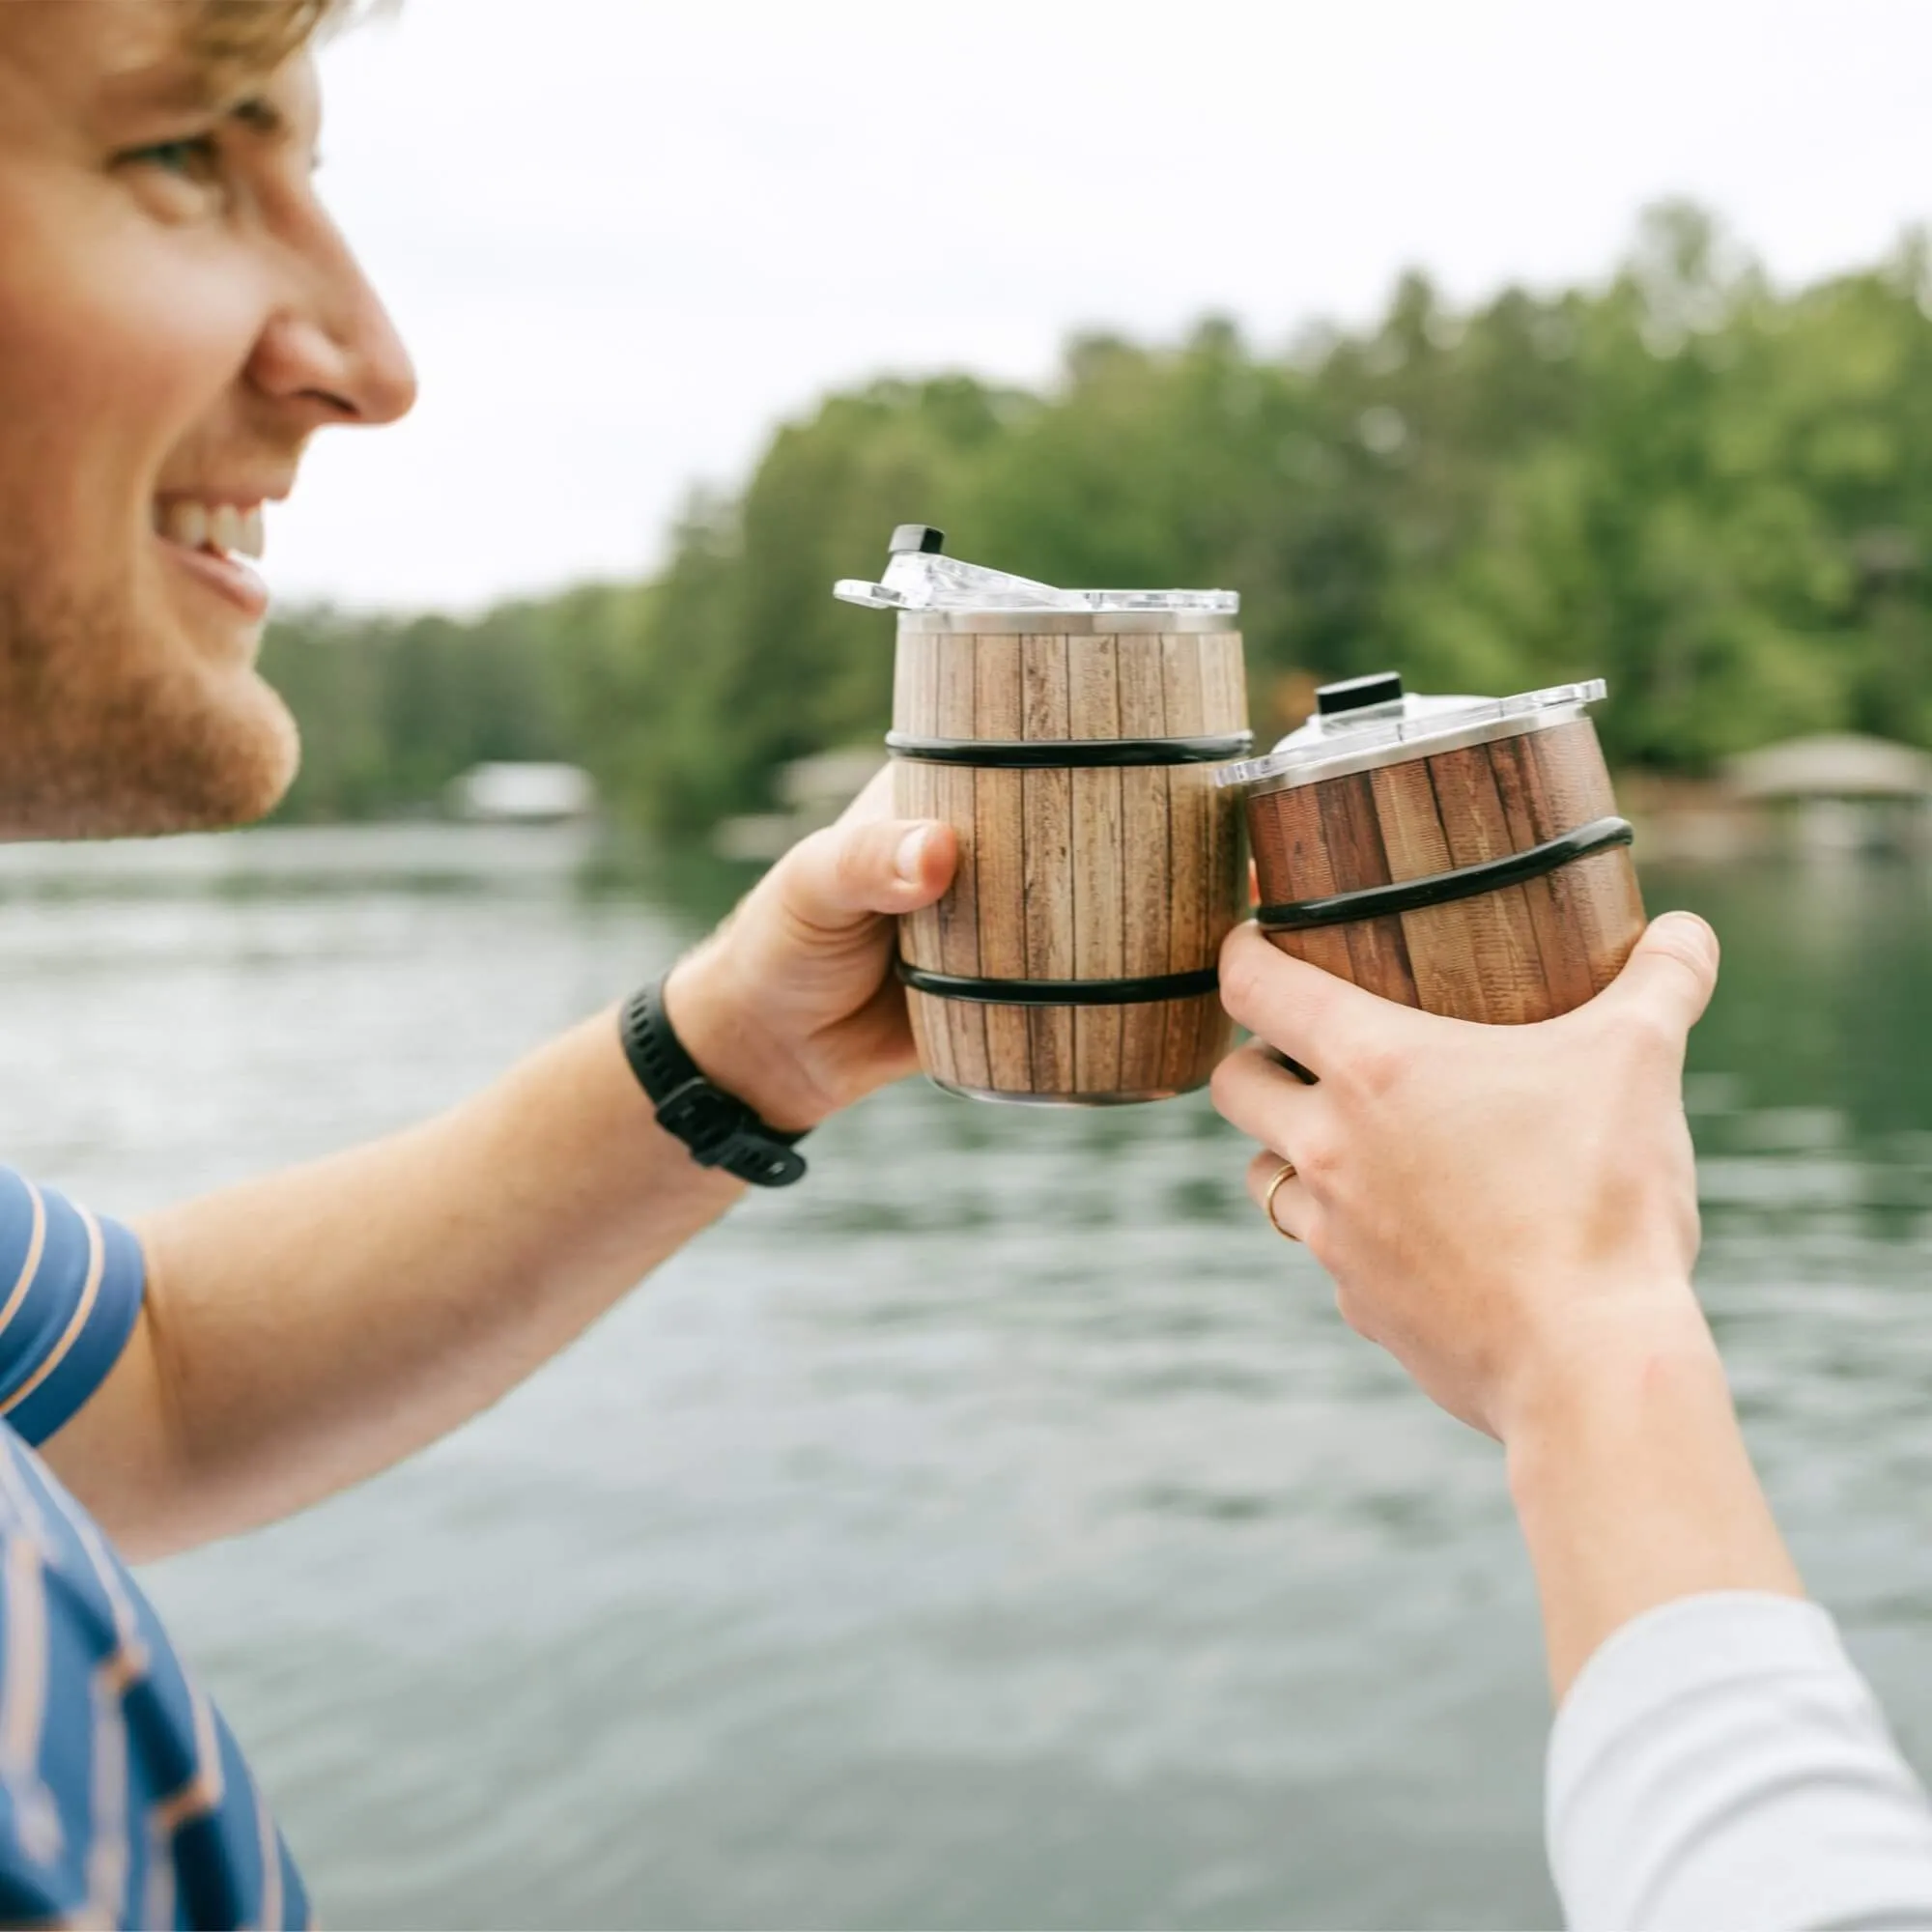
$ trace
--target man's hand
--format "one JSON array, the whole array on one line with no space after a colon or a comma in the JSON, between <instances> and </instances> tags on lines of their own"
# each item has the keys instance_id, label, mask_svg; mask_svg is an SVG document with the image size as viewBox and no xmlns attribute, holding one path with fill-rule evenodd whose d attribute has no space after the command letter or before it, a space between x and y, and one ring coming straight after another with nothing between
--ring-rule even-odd
<instances>
[{"instance_id":1,"label":"man's hand","mask_svg":"<svg viewBox=\"0 0 1932 1932\"><path fill-rule=\"evenodd\" d=\"M1223 995L1231 1014L1259 1037L1223 1063L1213 1080L1214 1103L1231 1122L1265 1145L1247 1176L1258 1204L1286 1159L1298 1170L1272 1200L1278 1225L1306 1242L1337 1281L1340 1311L1356 1330L1391 1350L1430 1395L1461 1419L1504 1438L1545 1384L1637 1337L1693 1345L1703 1326L1689 1286L1699 1236L1690 1142L1680 1096L1686 1037L1710 998L1719 965L1716 938L1702 921L1678 913L1654 923L1615 983L1588 1006L1544 1024L1511 1027L1461 1023L1383 1001L1271 947L1251 924L1232 933L1221 955ZM1306 1086L1265 1050L1276 1046L1318 1077Z\"/></svg>"},{"instance_id":2,"label":"man's hand","mask_svg":"<svg viewBox=\"0 0 1932 1932\"><path fill-rule=\"evenodd\" d=\"M890 770L880 773L835 825L801 841L764 876L718 930L674 967L665 992L671 1022L695 1062L714 1083L748 1102L776 1129L801 1131L878 1087L915 1070L917 1063L901 989L893 974L894 916L918 910L939 898L951 882L957 855L956 834L944 822L894 820Z\"/></svg>"}]
</instances>

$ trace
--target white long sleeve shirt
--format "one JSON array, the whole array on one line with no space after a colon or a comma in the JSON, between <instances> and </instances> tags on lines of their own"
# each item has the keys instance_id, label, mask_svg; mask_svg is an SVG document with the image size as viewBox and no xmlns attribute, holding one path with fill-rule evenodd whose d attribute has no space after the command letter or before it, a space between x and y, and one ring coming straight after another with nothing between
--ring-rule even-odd
<instances>
[{"instance_id":1,"label":"white long sleeve shirt","mask_svg":"<svg viewBox=\"0 0 1932 1932\"><path fill-rule=\"evenodd\" d=\"M1932 1932L1932 1806L1894 1745L1869 1688L1845 1653L1832 1618L1814 1604L1762 1593L1718 1593L1681 1600L1647 1613L1612 1634L1589 1660L1561 1706L1549 1744L1546 1827L1552 1871L1572 1932Z\"/></svg>"}]
</instances>

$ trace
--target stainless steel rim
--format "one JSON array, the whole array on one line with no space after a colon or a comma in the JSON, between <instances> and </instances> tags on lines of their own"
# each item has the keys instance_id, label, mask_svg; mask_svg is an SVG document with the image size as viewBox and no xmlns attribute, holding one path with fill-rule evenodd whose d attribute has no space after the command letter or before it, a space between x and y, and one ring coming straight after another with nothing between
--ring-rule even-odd
<instances>
[{"instance_id":1,"label":"stainless steel rim","mask_svg":"<svg viewBox=\"0 0 1932 1932\"><path fill-rule=\"evenodd\" d=\"M900 635L939 633L997 635L1167 635L1197 634L1239 636L1238 624L1229 621L1237 613L1178 611L900 611L897 619Z\"/></svg>"},{"instance_id":2,"label":"stainless steel rim","mask_svg":"<svg viewBox=\"0 0 1932 1932\"><path fill-rule=\"evenodd\" d=\"M1238 787L1246 798L1261 797L1313 783L1414 761L1461 749L1551 728L1586 716L1585 707L1580 703L1516 718L1490 721L1474 725L1352 753L1339 751L1334 757L1308 762L1291 773L1245 782Z\"/></svg>"},{"instance_id":3,"label":"stainless steel rim","mask_svg":"<svg viewBox=\"0 0 1932 1932\"><path fill-rule=\"evenodd\" d=\"M1010 1092L971 1087L940 1079L928 1073L926 1077L935 1087L957 1096L984 1102L1040 1107L1095 1108L1150 1103L1174 1098L1186 1092L1195 1091L1194 1087L1151 1091L1075 1094Z\"/></svg>"}]
</instances>

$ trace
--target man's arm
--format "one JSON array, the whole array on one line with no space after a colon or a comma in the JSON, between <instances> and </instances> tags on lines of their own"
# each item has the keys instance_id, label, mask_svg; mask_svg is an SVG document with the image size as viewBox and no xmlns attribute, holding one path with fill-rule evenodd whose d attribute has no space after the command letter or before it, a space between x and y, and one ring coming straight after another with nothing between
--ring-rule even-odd
<instances>
[{"instance_id":1,"label":"man's arm","mask_svg":"<svg viewBox=\"0 0 1932 1932\"><path fill-rule=\"evenodd\" d=\"M1700 922L1678 916L1655 923L1616 984L1584 1009L1539 1026L1490 1028L1442 1019L1379 1001L1268 946L1251 926L1231 935L1221 964L1229 1010L1260 1037L1216 1072L1216 1105L1265 1148L1248 1173L1258 1206L1287 1159L1298 1172L1273 1192L1270 1211L1330 1269L1345 1319L1394 1353L1435 1401L1505 1444L1510 1482L1541 1593L1551 1683L1563 1707L1551 1750L1551 1858L1571 1923L1581 1927L1932 1925L1932 1815L1822 1612L1802 1601L1802 1587L1747 1455L1719 1356L1690 1284L1698 1236L1692 1155L1680 1094L1684 1044L1716 980L1716 942ZM1267 1045L1315 1072L1317 1085L1294 1079Z\"/></svg>"},{"instance_id":2,"label":"man's arm","mask_svg":"<svg viewBox=\"0 0 1932 1932\"><path fill-rule=\"evenodd\" d=\"M611 1011L548 1045L485 1092L432 1122L366 1147L171 1208L138 1226L149 1273L144 1307L127 1350L96 1396L45 1447L46 1459L134 1556L155 1556L277 1517L382 1469L488 1406L576 1336L744 1191L662 1130L623 1055ZM767 875L723 928L674 970L666 997L672 1021L699 1068L781 1129L802 1129L915 1065L901 997L890 974L893 915L932 901L950 877L955 846L949 829L886 820L884 788L872 787L839 825L804 842Z\"/></svg>"}]
</instances>

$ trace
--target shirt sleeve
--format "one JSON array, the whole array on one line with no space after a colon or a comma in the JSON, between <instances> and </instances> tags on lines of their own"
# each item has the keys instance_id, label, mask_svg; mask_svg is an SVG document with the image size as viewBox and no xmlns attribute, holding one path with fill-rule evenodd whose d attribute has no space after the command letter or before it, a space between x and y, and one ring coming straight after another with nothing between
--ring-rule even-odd
<instances>
[{"instance_id":1,"label":"shirt sleeve","mask_svg":"<svg viewBox=\"0 0 1932 1932\"><path fill-rule=\"evenodd\" d=\"M118 1360L137 1319L145 1284L144 1258L131 1233L119 1223L96 1217L59 1195L0 1167L0 1415L30 1444L45 1441L80 1409Z\"/></svg>"},{"instance_id":2,"label":"shirt sleeve","mask_svg":"<svg viewBox=\"0 0 1932 1932\"><path fill-rule=\"evenodd\" d=\"M1682 1600L1644 1614L1612 1635L1588 1662L1559 1711L1549 1746L1547 1828L1551 1868L1572 1932L1643 1932L1665 1928L1863 1932L1932 1926L1932 1807L1893 1743L1871 1691L1845 1652L1832 1618L1815 1604L1757 1593L1715 1593Z\"/></svg>"}]
</instances>

